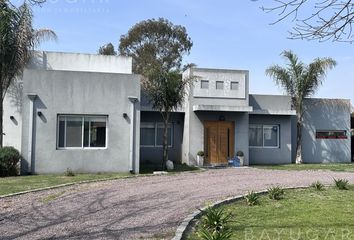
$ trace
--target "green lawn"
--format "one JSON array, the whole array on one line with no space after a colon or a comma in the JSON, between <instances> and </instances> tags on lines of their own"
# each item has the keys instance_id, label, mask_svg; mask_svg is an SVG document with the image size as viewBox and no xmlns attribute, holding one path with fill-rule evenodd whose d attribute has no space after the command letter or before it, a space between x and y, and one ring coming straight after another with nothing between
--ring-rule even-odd
<instances>
[{"instance_id":1,"label":"green lawn","mask_svg":"<svg viewBox=\"0 0 354 240\"><path fill-rule=\"evenodd\" d=\"M318 240L327 239L335 240L344 239L354 239L354 185L348 191L342 190L338 190L333 187L329 187L322 191L317 191L311 188L307 189L290 190L286 190L284 198L278 201L270 200L267 195L260 196L260 204L255 206L249 206L242 200L228 205L220 206L227 212L233 215L231 226L233 232L232 239L241 239L246 240L257 239L276 239L280 240L301 239L314 239ZM187 239L199 239L194 232Z\"/></svg>"},{"instance_id":2,"label":"green lawn","mask_svg":"<svg viewBox=\"0 0 354 240\"><path fill-rule=\"evenodd\" d=\"M0 196L3 195L19 192L35 189L54 186L67 183L72 183L89 180L109 179L122 178L120 177L133 176L128 173L102 173L100 174L75 174L75 176L56 175L39 175L21 176L0 178ZM174 173L186 171L192 171L200 169L196 167L191 167L184 164L176 164L174 170L170 173ZM143 165L141 168L141 174L150 174L155 170L156 166L151 165Z\"/></svg>"},{"instance_id":3,"label":"green lawn","mask_svg":"<svg viewBox=\"0 0 354 240\"><path fill-rule=\"evenodd\" d=\"M324 170L337 171L354 172L354 164L352 163L338 163L318 164L309 164L303 163L305 164L295 164L275 165L252 165L251 167L264 169L283 170Z\"/></svg>"},{"instance_id":4,"label":"green lawn","mask_svg":"<svg viewBox=\"0 0 354 240\"><path fill-rule=\"evenodd\" d=\"M76 174L75 176L69 177L62 175L39 175L21 176L0 178L0 196L3 195L29 190L58 185L68 183L73 183L81 181L90 180L96 180L110 178L119 178L124 177L132 175L128 173L103 173L101 174Z\"/></svg>"}]
</instances>

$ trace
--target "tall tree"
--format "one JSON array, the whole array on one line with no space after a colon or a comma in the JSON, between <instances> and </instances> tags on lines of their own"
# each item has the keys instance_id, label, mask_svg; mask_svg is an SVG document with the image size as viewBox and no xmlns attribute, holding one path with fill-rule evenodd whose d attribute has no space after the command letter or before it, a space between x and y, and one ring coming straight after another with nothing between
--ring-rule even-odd
<instances>
[{"instance_id":1,"label":"tall tree","mask_svg":"<svg viewBox=\"0 0 354 240\"><path fill-rule=\"evenodd\" d=\"M308 65L299 60L297 56L291 51L284 51L282 55L288 63L287 62L286 68L278 65L273 65L266 69L266 74L274 79L277 85L281 86L291 98L292 108L296 110L297 122L297 134L296 157L296 163L303 163L302 154L302 148L301 144L302 140L302 133L304 109L304 99L307 97L311 97L318 89L322 84L328 70L333 68L336 64L336 61L330 58L317 58Z\"/></svg>"},{"instance_id":2,"label":"tall tree","mask_svg":"<svg viewBox=\"0 0 354 240\"><path fill-rule=\"evenodd\" d=\"M56 36L54 32L48 29L35 30L32 26L32 21L33 17L31 9L25 1L19 8L14 7L8 0L0 0L0 79L0 145L2 148L3 142L3 101L9 87L14 80L22 75L23 71L31 56L32 50L39 45L42 40L47 39L56 39Z\"/></svg>"},{"instance_id":3,"label":"tall tree","mask_svg":"<svg viewBox=\"0 0 354 240\"><path fill-rule=\"evenodd\" d=\"M276 12L278 15L278 19L273 24L277 23L286 19L291 18L294 23L294 25L290 34L290 38L297 39L317 40L322 41L330 40L335 41L354 42L354 36L352 30L352 25L354 21L354 2L351 0L286 0L282 1L276 0L272 0L275 4L272 6L262 7L263 10L267 12Z\"/></svg>"},{"instance_id":4,"label":"tall tree","mask_svg":"<svg viewBox=\"0 0 354 240\"><path fill-rule=\"evenodd\" d=\"M144 21L138 23L131 28L126 35L121 36L120 41L119 50L120 54L133 57L133 72L139 74L143 75L143 82L142 86L154 108L160 112L163 119L164 128L163 135L163 152L162 167L164 170L168 155L168 126L170 119L171 112L182 104L186 93L185 89L192 79L183 79L181 73L183 56L189 53L193 44L184 27L179 25L175 25L166 19L160 18L156 20L152 19Z\"/></svg>"},{"instance_id":5,"label":"tall tree","mask_svg":"<svg viewBox=\"0 0 354 240\"><path fill-rule=\"evenodd\" d=\"M113 44L111 43L109 43L105 45L100 47L98 51L99 54L102 55L117 55L117 52L116 52Z\"/></svg>"}]
</instances>

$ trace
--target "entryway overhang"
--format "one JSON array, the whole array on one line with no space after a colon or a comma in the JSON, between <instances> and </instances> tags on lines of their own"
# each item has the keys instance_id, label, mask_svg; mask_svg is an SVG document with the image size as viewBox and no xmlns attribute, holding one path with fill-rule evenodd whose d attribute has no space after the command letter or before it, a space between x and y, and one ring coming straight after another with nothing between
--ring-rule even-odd
<instances>
[{"instance_id":1,"label":"entryway overhang","mask_svg":"<svg viewBox=\"0 0 354 240\"><path fill-rule=\"evenodd\" d=\"M235 106L217 105L193 105L193 111L196 112L200 111L219 112L251 112L253 111L253 107L249 106Z\"/></svg>"},{"instance_id":2,"label":"entryway overhang","mask_svg":"<svg viewBox=\"0 0 354 240\"><path fill-rule=\"evenodd\" d=\"M294 110L277 110L263 109L259 109L251 112L250 114L257 115L287 115L294 116L296 115L296 111Z\"/></svg>"}]
</instances>

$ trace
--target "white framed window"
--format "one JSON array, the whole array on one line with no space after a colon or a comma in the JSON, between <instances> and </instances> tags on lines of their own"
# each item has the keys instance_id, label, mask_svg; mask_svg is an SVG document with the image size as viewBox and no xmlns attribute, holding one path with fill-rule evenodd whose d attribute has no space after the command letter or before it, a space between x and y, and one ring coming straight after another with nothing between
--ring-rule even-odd
<instances>
[{"instance_id":1,"label":"white framed window","mask_svg":"<svg viewBox=\"0 0 354 240\"><path fill-rule=\"evenodd\" d=\"M58 115L57 134L57 149L83 149L90 148L88 149L107 148L107 124L108 116L82 115Z\"/></svg>"},{"instance_id":2,"label":"white framed window","mask_svg":"<svg viewBox=\"0 0 354 240\"><path fill-rule=\"evenodd\" d=\"M224 88L224 82L222 81L216 81L216 89L219 90L223 90Z\"/></svg>"},{"instance_id":3,"label":"white framed window","mask_svg":"<svg viewBox=\"0 0 354 240\"><path fill-rule=\"evenodd\" d=\"M279 132L279 125L257 125L251 124L249 127L249 146L255 148L279 148L280 145L279 140L280 137Z\"/></svg>"},{"instance_id":4,"label":"white framed window","mask_svg":"<svg viewBox=\"0 0 354 240\"><path fill-rule=\"evenodd\" d=\"M160 122L142 122L140 126L140 143L142 147L162 147L163 145L163 138L164 124ZM168 126L168 146L172 148L173 140L173 124L170 123Z\"/></svg>"},{"instance_id":5,"label":"white framed window","mask_svg":"<svg viewBox=\"0 0 354 240\"><path fill-rule=\"evenodd\" d=\"M209 81L207 80L201 80L201 89L209 89Z\"/></svg>"},{"instance_id":6,"label":"white framed window","mask_svg":"<svg viewBox=\"0 0 354 240\"><path fill-rule=\"evenodd\" d=\"M239 90L239 82L231 82L230 87L231 90Z\"/></svg>"}]
</instances>

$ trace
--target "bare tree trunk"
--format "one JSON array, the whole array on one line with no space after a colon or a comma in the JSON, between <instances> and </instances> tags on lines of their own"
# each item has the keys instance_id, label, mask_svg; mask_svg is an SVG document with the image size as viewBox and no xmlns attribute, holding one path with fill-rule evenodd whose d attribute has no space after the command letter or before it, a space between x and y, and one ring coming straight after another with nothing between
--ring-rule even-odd
<instances>
[{"instance_id":1,"label":"bare tree trunk","mask_svg":"<svg viewBox=\"0 0 354 240\"><path fill-rule=\"evenodd\" d=\"M163 122L164 126L163 135L163 157L162 166L162 170L165 170L166 168L166 163L168 160L168 128L170 113L168 112L164 112L163 115Z\"/></svg>"},{"instance_id":2,"label":"bare tree trunk","mask_svg":"<svg viewBox=\"0 0 354 240\"><path fill-rule=\"evenodd\" d=\"M302 154L302 114L297 113L297 137L296 154L296 164L301 164L303 163Z\"/></svg>"},{"instance_id":3,"label":"bare tree trunk","mask_svg":"<svg viewBox=\"0 0 354 240\"><path fill-rule=\"evenodd\" d=\"M4 136L3 129L3 97L1 97L0 100L0 146L2 149L3 145L3 134Z\"/></svg>"}]
</instances>

